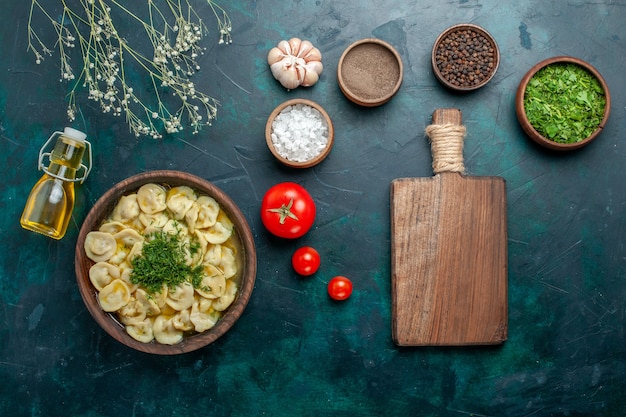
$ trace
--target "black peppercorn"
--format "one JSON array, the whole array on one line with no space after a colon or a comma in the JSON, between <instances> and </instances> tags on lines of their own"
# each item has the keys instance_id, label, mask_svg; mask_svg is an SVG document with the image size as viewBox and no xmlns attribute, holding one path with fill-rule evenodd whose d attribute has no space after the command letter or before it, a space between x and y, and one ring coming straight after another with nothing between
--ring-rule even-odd
<instances>
[{"instance_id":1,"label":"black peppercorn","mask_svg":"<svg viewBox=\"0 0 626 417\"><path fill-rule=\"evenodd\" d=\"M435 47L433 61L436 67L444 81L460 88L475 88L488 80L496 70L497 55L496 46L491 39L471 27L461 26L444 35Z\"/></svg>"}]
</instances>

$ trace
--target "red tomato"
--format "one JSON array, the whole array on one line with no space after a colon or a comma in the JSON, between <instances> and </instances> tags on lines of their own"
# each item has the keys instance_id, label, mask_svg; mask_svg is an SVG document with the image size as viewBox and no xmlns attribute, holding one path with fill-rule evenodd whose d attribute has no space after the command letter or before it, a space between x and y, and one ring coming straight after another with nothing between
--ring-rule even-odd
<instances>
[{"instance_id":1,"label":"red tomato","mask_svg":"<svg viewBox=\"0 0 626 417\"><path fill-rule=\"evenodd\" d=\"M286 238L297 238L302 236L308 232L314 223L316 210L314 201L308 192L301 185L291 182L285 182L274 185L266 192L263 198L261 206L261 219L266 228L273 234L279 237Z\"/></svg>"},{"instance_id":2,"label":"red tomato","mask_svg":"<svg viewBox=\"0 0 626 417\"><path fill-rule=\"evenodd\" d=\"M300 275L304 276L308 276L314 274L319 268L321 260L318 252L313 248L309 246L305 246L300 248L295 251L292 257L292 265L295 271Z\"/></svg>"},{"instance_id":3,"label":"red tomato","mask_svg":"<svg viewBox=\"0 0 626 417\"><path fill-rule=\"evenodd\" d=\"M332 278L328 284L328 292L329 296L335 300L345 300L350 297L353 287L352 283L347 277L343 276L337 276Z\"/></svg>"}]
</instances>

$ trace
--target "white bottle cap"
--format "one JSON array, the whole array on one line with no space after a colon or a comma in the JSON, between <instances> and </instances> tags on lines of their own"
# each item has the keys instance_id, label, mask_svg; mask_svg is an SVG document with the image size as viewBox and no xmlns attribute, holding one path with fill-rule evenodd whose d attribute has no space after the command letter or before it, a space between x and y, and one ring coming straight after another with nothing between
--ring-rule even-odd
<instances>
[{"instance_id":1,"label":"white bottle cap","mask_svg":"<svg viewBox=\"0 0 626 417\"><path fill-rule=\"evenodd\" d=\"M64 135L72 139L82 143L86 141L85 140L87 136L86 134L78 130L74 129L70 127L65 127L64 130Z\"/></svg>"}]
</instances>

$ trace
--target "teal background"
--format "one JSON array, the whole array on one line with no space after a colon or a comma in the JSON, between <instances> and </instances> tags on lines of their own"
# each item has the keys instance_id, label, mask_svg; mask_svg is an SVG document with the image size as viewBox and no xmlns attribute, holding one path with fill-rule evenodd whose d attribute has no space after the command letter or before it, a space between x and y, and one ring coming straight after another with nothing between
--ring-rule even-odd
<instances>
[{"instance_id":1,"label":"teal background","mask_svg":"<svg viewBox=\"0 0 626 417\"><path fill-rule=\"evenodd\" d=\"M122 119L103 114L81 94L79 118L70 125L87 133L94 149L94 168L86 183L78 188L76 206L67 236L58 242L21 230L18 220L30 189L39 178L36 155L49 135L67 125L64 99L68 86L60 82L57 55L38 66L26 51L29 2L5 2L0 37L0 174L3 180L0 197L0 373L0 415L13 416L441 416L626 416L626 287L624 145L626 89L626 4L624 0L514 1L474 0L446 1L269 0L261 1L223 0L233 23L233 44L224 47L208 37L196 83L221 101L216 122L195 136L187 132L159 140L132 137ZM257 283L245 313L227 335L200 351L162 358L130 350L103 332L85 309L76 286L73 263L77 232L89 209L108 188L131 175L154 169L178 169L206 178L227 192L245 213L254 233L258 259ZM423 132L435 108L460 107L468 130L464 159L470 175L500 175L507 180L509 251L509 338L501 347L398 348L391 337L389 185L394 178L431 176L430 149ZM537 62L556 55L571 55L588 61L602 73L611 90L613 105L609 124L596 142L571 154L554 153L534 145L522 132L514 113L515 90L524 73ZM307 97L321 104L334 120L336 140L329 158L314 168L296 171L278 165L265 146L264 127L268 115L282 100ZM458 23L475 23L487 29L499 44L503 60L493 80L481 90L459 96L446 90L435 80L430 67L431 44L446 27ZM365 37L379 37L395 46L405 63L402 90L388 103L378 108L361 108L346 100L337 86L337 61L348 44ZM296 181L310 190L319 210L313 230L296 242L271 238L257 216L264 191L280 181ZM271 77L265 58L270 47L293 36L311 40L323 53L324 73L313 88L287 91ZM297 247L307 244L316 247L322 256L321 270L311 278L298 278L290 267L290 256ZM326 293L326 282L337 273L351 277L356 290L347 302L331 302ZM212 15L200 0L198 8L215 34ZM58 13L58 2L40 0Z\"/></svg>"}]
</instances>

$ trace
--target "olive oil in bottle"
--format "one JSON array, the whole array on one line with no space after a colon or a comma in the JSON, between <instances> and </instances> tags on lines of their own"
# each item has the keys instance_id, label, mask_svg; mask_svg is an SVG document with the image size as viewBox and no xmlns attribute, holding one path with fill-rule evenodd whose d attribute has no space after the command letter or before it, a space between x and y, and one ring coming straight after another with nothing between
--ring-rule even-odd
<instances>
[{"instance_id":1,"label":"olive oil in bottle","mask_svg":"<svg viewBox=\"0 0 626 417\"><path fill-rule=\"evenodd\" d=\"M86 134L71 128L65 128L63 133L55 132L41 149L39 157L39 169L43 170L44 174L33 188L29 196L20 221L22 228L48 236L55 239L60 239L65 235L74 206L75 196L74 182L84 181L89 172L90 168L82 164L82 160L85 150L89 150L89 163L91 162L90 145L86 140ZM45 153L44 149L56 136L56 142L51 153ZM49 159L49 167L43 166L43 160L46 155ZM77 178L77 173L82 168L84 172L82 177Z\"/></svg>"}]
</instances>

